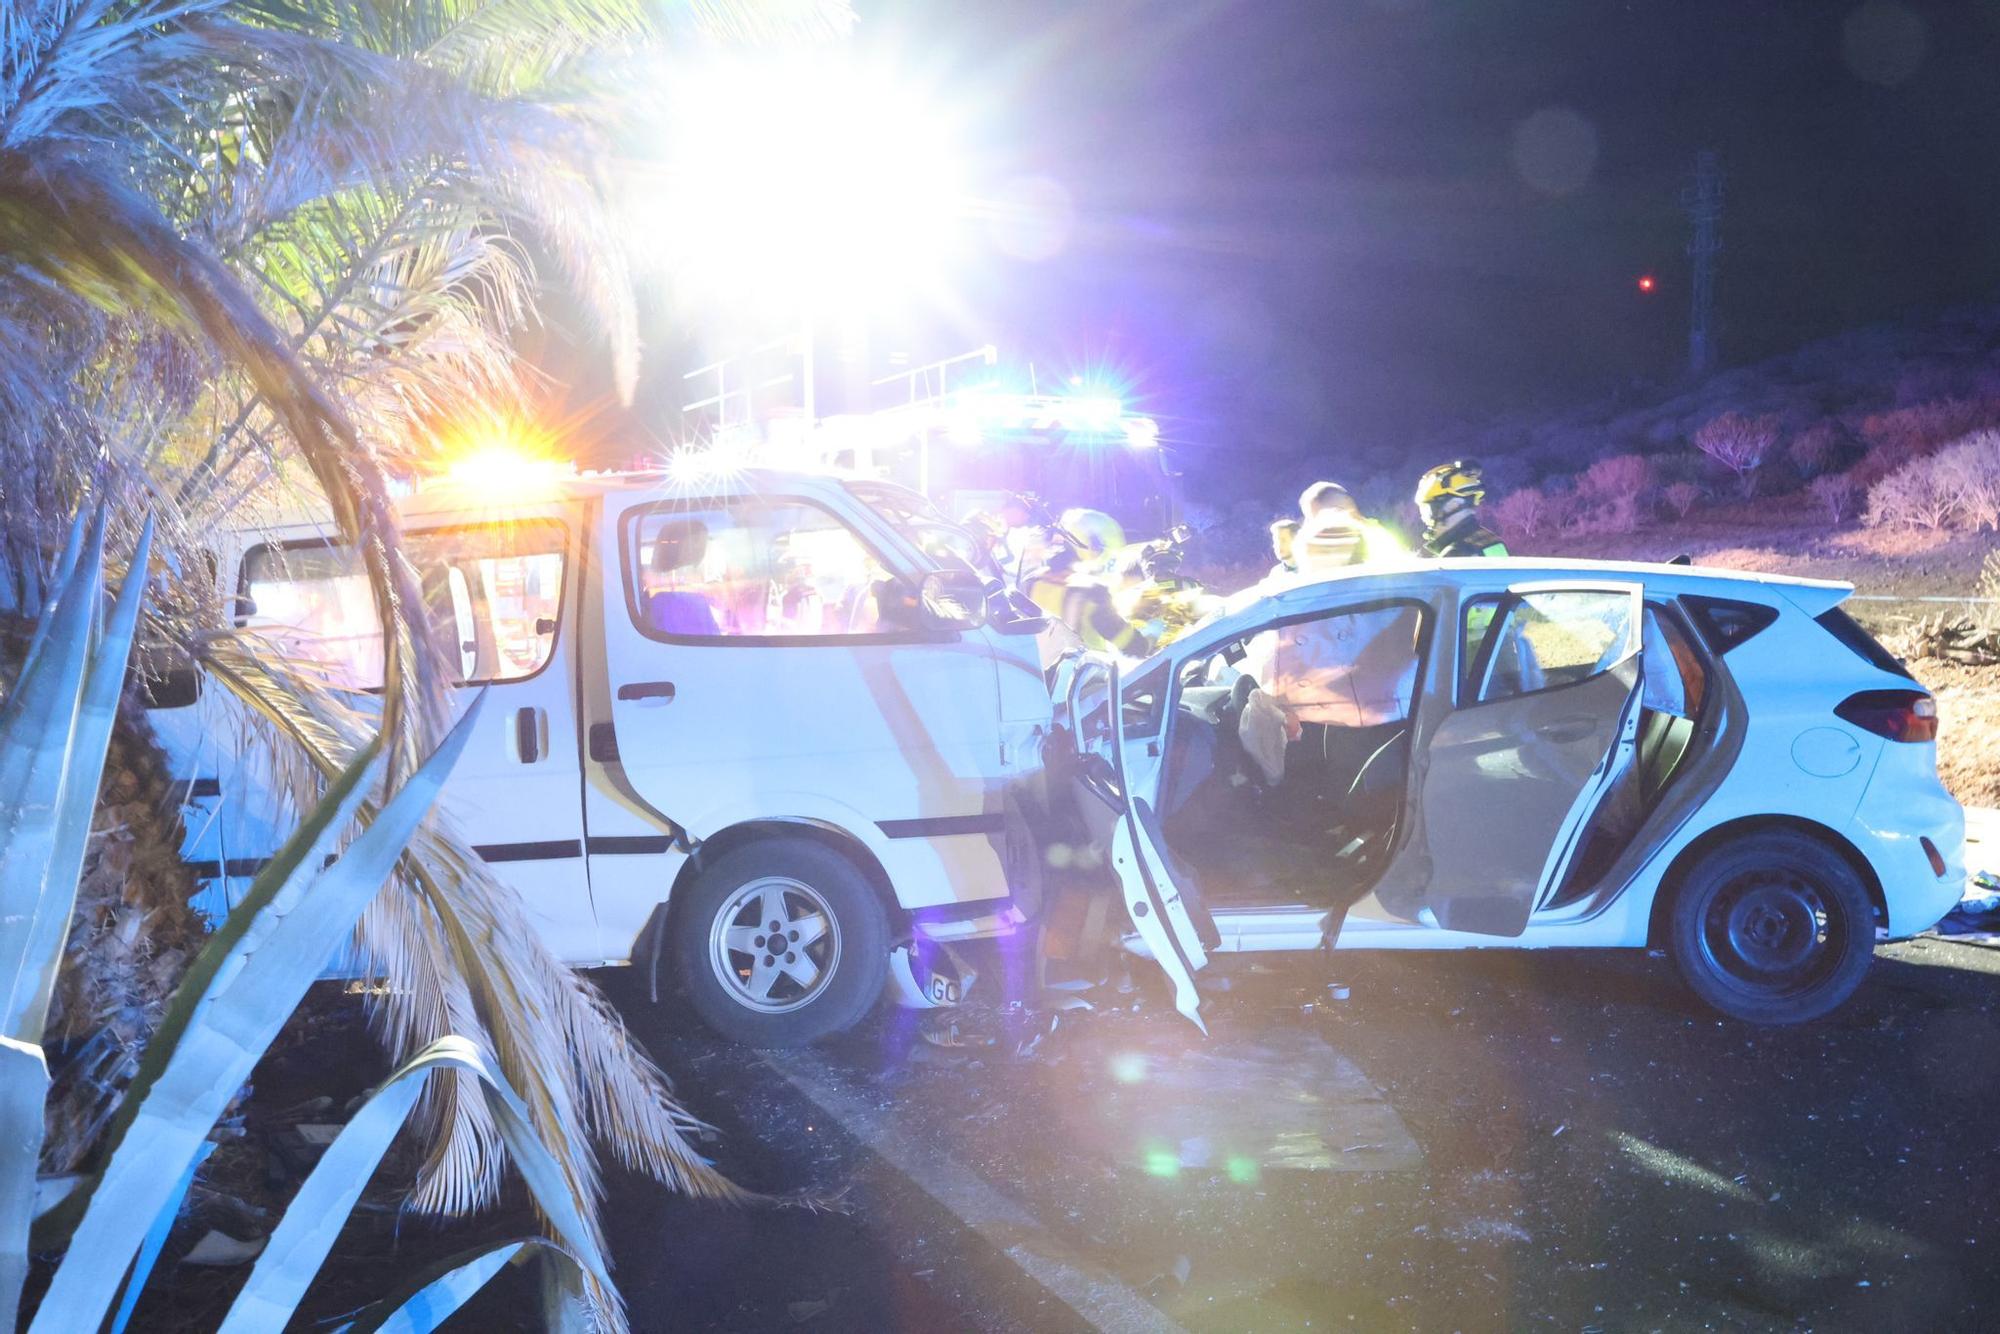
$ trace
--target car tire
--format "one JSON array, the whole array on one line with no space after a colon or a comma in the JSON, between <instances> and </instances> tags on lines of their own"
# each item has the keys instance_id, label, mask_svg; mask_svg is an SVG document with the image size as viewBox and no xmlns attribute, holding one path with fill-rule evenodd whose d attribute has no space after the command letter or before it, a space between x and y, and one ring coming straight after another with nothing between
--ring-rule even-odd
<instances>
[{"instance_id":1,"label":"car tire","mask_svg":"<svg viewBox=\"0 0 2000 1334\"><path fill-rule=\"evenodd\" d=\"M832 848L806 839L775 839L744 845L723 854L697 876L673 914L672 959L689 1004L704 1023L724 1038L759 1047L797 1047L852 1026L874 1005L885 985L890 945L887 915L877 890L853 863ZM782 914L779 932L772 933L770 917ZM773 939L787 947L774 953Z\"/></svg>"},{"instance_id":2,"label":"car tire","mask_svg":"<svg viewBox=\"0 0 2000 1334\"><path fill-rule=\"evenodd\" d=\"M1734 839L1707 852L1680 878L1669 916L1669 949L1684 980L1704 1002L1726 1015L1759 1024L1794 1024L1825 1016L1852 995L1873 957L1876 918L1864 883L1848 861L1826 843L1799 830L1772 829Z\"/></svg>"}]
</instances>

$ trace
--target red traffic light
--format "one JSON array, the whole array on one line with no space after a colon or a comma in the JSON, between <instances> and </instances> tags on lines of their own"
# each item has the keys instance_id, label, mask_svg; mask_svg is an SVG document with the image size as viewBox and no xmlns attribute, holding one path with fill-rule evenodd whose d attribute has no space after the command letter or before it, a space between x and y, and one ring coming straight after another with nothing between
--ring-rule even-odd
<instances>
[{"instance_id":1,"label":"red traffic light","mask_svg":"<svg viewBox=\"0 0 2000 1334\"><path fill-rule=\"evenodd\" d=\"M1642 293L1652 293L1656 287L1656 280L1652 275L1646 274L1638 277L1636 283L1638 290Z\"/></svg>"}]
</instances>

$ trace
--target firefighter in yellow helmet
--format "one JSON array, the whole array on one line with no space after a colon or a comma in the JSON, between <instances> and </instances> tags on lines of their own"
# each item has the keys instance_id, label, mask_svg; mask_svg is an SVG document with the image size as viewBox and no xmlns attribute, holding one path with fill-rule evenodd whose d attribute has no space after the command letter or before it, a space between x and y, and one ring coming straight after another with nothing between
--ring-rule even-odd
<instances>
[{"instance_id":1,"label":"firefighter in yellow helmet","mask_svg":"<svg viewBox=\"0 0 2000 1334\"><path fill-rule=\"evenodd\" d=\"M1123 531L1112 517L1096 510L1077 508L1064 511L1051 535L1055 541L1045 560L1024 581L1024 591L1043 611L1072 629L1087 649L1135 656L1146 651L1145 637L1119 611L1114 600L1110 566L1124 543Z\"/></svg>"},{"instance_id":2,"label":"firefighter in yellow helmet","mask_svg":"<svg viewBox=\"0 0 2000 1334\"><path fill-rule=\"evenodd\" d=\"M1485 495L1482 473L1477 462L1458 460L1431 469L1421 476L1414 496L1426 526L1420 548L1429 557L1501 557L1509 554L1502 539L1479 521L1478 507Z\"/></svg>"},{"instance_id":3,"label":"firefighter in yellow helmet","mask_svg":"<svg viewBox=\"0 0 2000 1334\"><path fill-rule=\"evenodd\" d=\"M1117 610L1111 586L1101 577L1083 569L1078 551L1066 546L1051 552L1046 563L1029 576L1024 587L1029 598L1051 617L1073 630L1083 647L1096 651L1109 651L1128 656L1142 654L1148 646L1141 632Z\"/></svg>"},{"instance_id":4,"label":"firefighter in yellow helmet","mask_svg":"<svg viewBox=\"0 0 2000 1334\"><path fill-rule=\"evenodd\" d=\"M1127 543L1122 527L1112 516L1099 510L1081 507L1073 507L1063 511L1058 520L1062 535L1075 545L1082 565L1093 570L1109 570Z\"/></svg>"}]
</instances>

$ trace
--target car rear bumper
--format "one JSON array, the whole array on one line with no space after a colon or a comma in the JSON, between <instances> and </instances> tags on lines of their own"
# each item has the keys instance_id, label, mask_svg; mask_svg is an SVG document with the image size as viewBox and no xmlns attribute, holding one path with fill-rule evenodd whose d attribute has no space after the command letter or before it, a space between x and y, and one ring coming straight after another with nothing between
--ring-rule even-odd
<instances>
[{"instance_id":1,"label":"car rear bumper","mask_svg":"<svg viewBox=\"0 0 2000 1334\"><path fill-rule=\"evenodd\" d=\"M1932 745L1887 747L1854 818L1852 834L1874 868L1881 885L1888 916L1887 933L1892 938L1905 938L1930 928L1962 898L1966 882L1964 807L1947 792L1937 777ZM1926 839L1945 864L1942 875L1934 869Z\"/></svg>"}]
</instances>

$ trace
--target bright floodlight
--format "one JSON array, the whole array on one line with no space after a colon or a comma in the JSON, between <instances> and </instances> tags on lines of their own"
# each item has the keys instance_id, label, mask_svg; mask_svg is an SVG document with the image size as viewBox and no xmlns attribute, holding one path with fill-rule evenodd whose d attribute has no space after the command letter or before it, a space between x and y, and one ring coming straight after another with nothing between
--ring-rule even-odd
<instances>
[{"instance_id":1,"label":"bright floodlight","mask_svg":"<svg viewBox=\"0 0 2000 1334\"><path fill-rule=\"evenodd\" d=\"M943 281L964 212L963 168L938 108L927 96L886 74L825 51L743 57L670 73L663 180L638 221L642 249L662 244L675 281L742 313L827 314L895 304Z\"/></svg>"}]
</instances>

